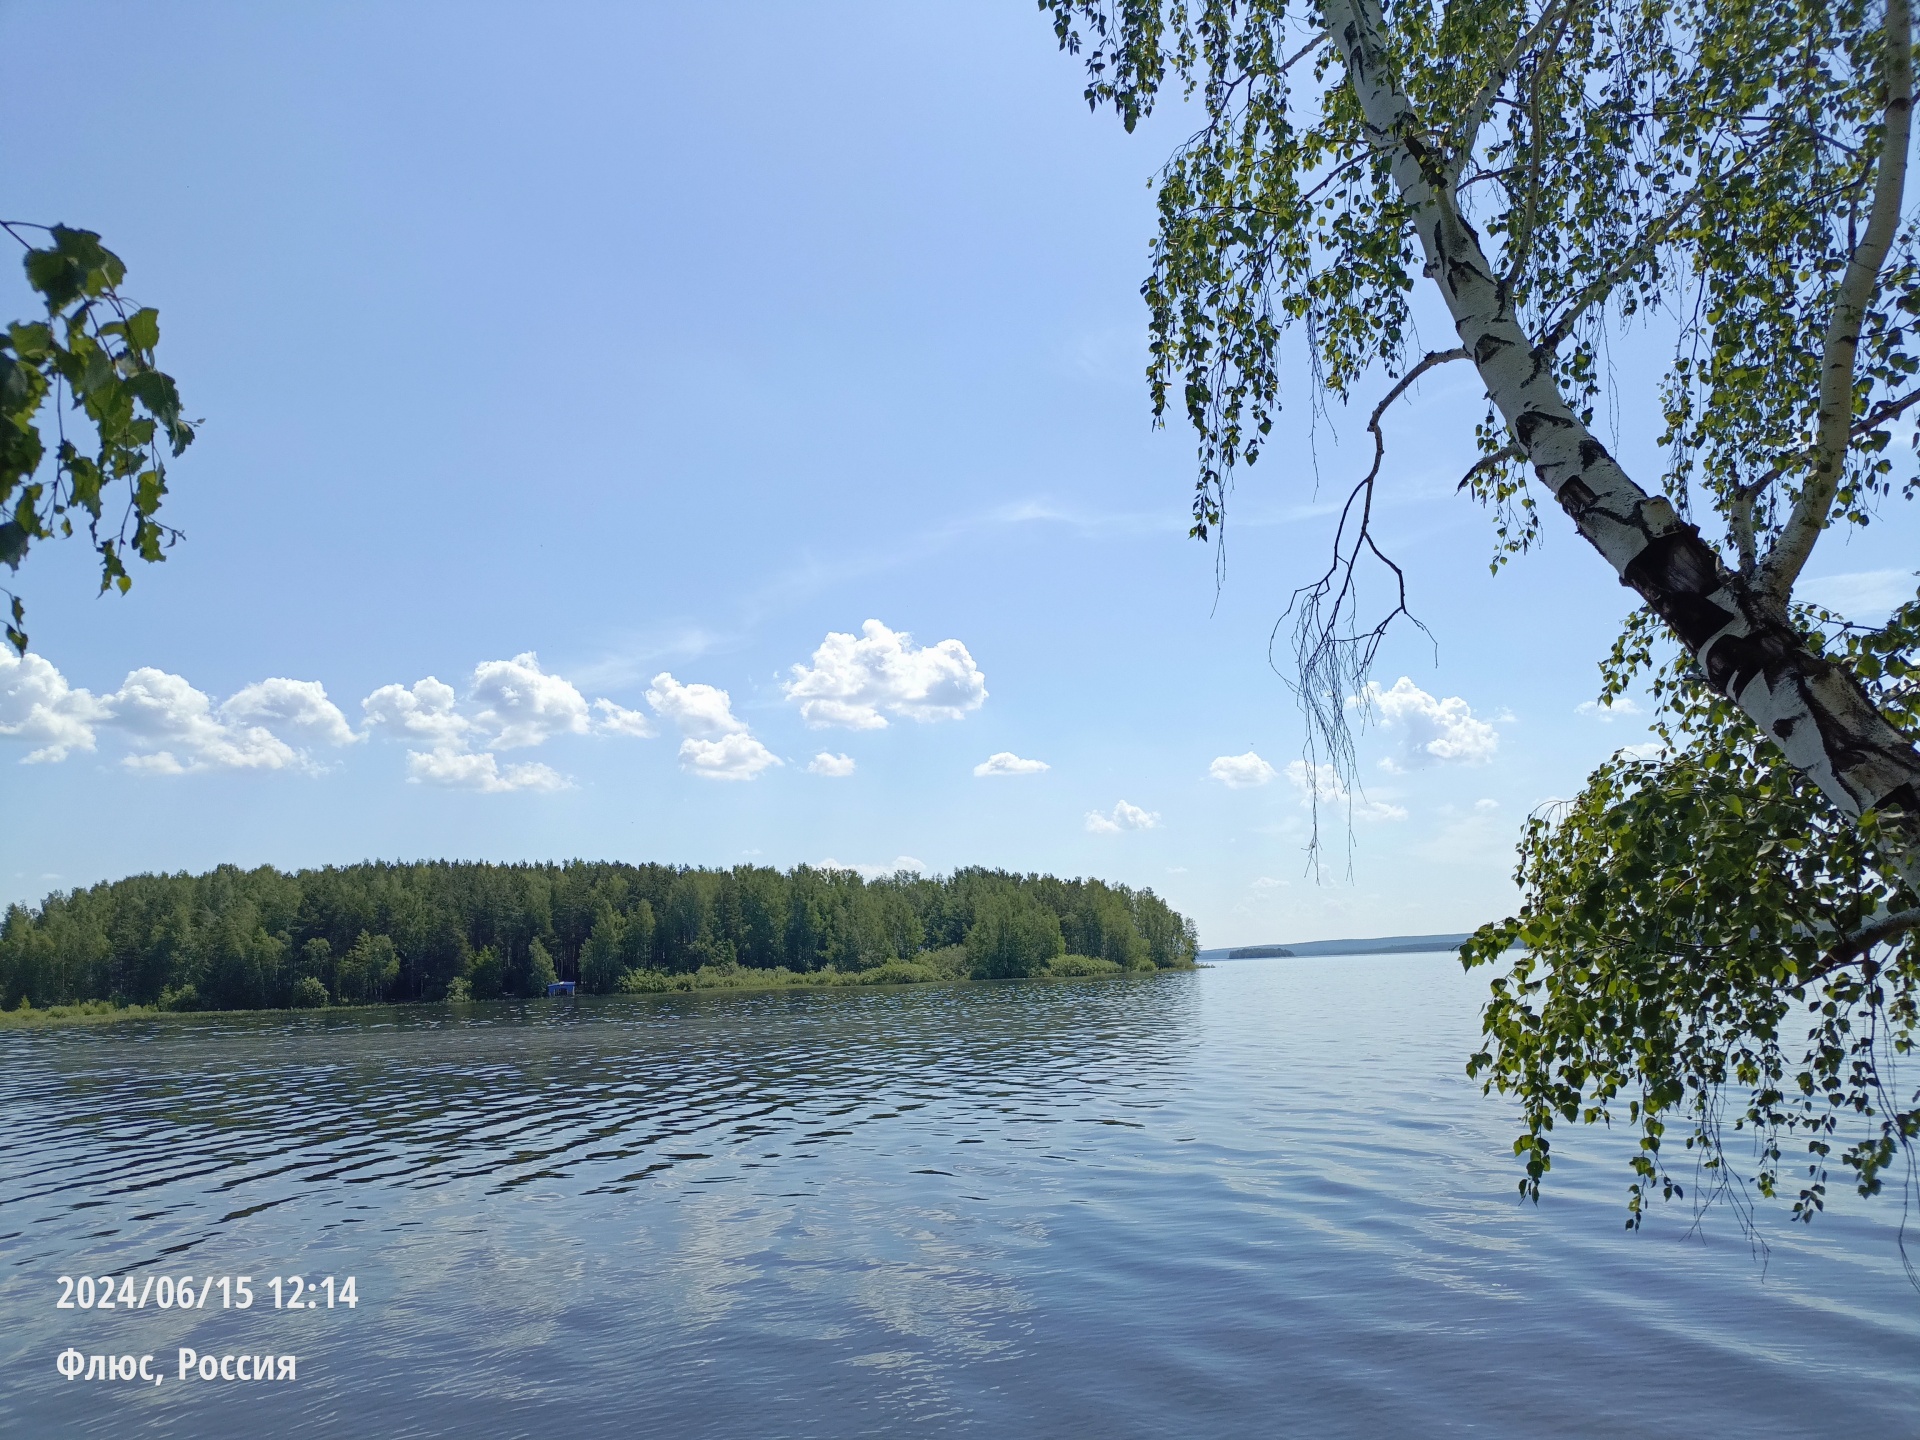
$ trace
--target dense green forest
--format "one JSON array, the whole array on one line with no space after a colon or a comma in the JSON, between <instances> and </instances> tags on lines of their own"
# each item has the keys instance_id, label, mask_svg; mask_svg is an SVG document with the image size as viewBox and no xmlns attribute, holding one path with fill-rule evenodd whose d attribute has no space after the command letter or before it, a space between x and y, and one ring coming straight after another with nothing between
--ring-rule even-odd
<instances>
[{"instance_id":1,"label":"dense green forest","mask_svg":"<svg viewBox=\"0 0 1920 1440\"><path fill-rule=\"evenodd\" d=\"M540 995L554 979L575 979L586 992L645 991L758 978L823 980L993 978L1191 967L1197 947L1194 926L1151 892L1093 881L968 868L938 879L906 872L871 881L843 869L739 867L729 870L613 864L370 863L295 872L225 866L203 875L145 875L49 896L37 910L15 904L0 927L0 999L8 1009L96 1000L177 1009L235 1009Z\"/></svg>"}]
</instances>

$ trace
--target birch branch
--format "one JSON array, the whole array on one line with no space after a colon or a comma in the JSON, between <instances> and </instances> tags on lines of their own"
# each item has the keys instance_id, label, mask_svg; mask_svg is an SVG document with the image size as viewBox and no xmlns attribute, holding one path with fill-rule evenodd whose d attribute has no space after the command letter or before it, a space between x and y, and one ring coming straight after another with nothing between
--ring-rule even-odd
<instances>
[{"instance_id":1,"label":"birch branch","mask_svg":"<svg viewBox=\"0 0 1920 1440\"><path fill-rule=\"evenodd\" d=\"M1615 289L1649 259L1700 200L1703 188L1696 186L1676 205L1651 222L1638 241L1626 250L1615 264L1585 287L1564 306L1559 317L1547 324L1537 344L1545 352L1553 352L1567 339L1583 315L1595 305L1604 303Z\"/></svg>"},{"instance_id":2,"label":"birch branch","mask_svg":"<svg viewBox=\"0 0 1920 1440\"><path fill-rule=\"evenodd\" d=\"M1294 65L1331 40L1331 35L1323 30L1314 35L1306 44L1281 63L1276 73L1282 76L1290 71Z\"/></svg>"},{"instance_id":3,"label":"birch branch","mask_svg":"<svg viewBox=\"0 0 1920 1440\"><path fill-rule=\"evenodd\" d=\"M1777 600L1784 604L1828 521L1850 446L1857 350L1863 322L1878 288L1879 273L1899 227L1910 141L1913 92L1910 0L1887 0L1885 27L1886 100L1882 141L1876 168L1874 196L1866 231L1850 255L1824 340L1813 471L1781 533L1758 568L1760 585Z\"/></svg>"},{"instance_id":4,"label":"birch branch","mask_svg":"<svg viewBox=\"0 0 1920 1440\"><path fill-rule=\"evenodd\" d=\"M1920 389L1916 389L1896 399L1884 402L1852 425L1849 432L1849 440L1871 432L1894 419L1920 401ZM1809 449L1799 452L1778 464L1760 478L1739 489L1736 494L1739 498L1756 499L1766 488L1812 455L1813 451Z\"/></svg>"},{"instance_id":5,"label":"birch branch","mask_svg":"<svg viewBox=\"0 0 1920 1440\"><path fill-rule=\"evenodd\" d=\"M1456 487L1456 491L1467 489L1480 475L1490 472L1499 466L1513 460L1525 460L1525 451L1517 444L1511 442L1499 450L1484 456L1471 466Z\"/></svg>"},{"instance_id":6,"label":"birch branch","mask_svg":"<svg viewBox=\"0 0 1920 1440\"><path fill-rule=\"evenodd\" d=\"M1386 411L1426 372L1442 364L1472 358L1464 347L1456 347L1449 350L1429 353L1413 366L1389 391L1373 410L1368 423L1368 429L1373 435L1375 443L1375 462L1368 480L1377 476L1384 449L1384 438L1379 426Z\"/></svg>"},{"instance_id":7,"label":"birch branch","mask_svg":"<svg viewBox=\"0 0 1920 1440\"><path fill-rule=\"evenodd\" d=\"M1899 935L1920 927L1920 908L1912 908L1882 915L1841 940L1804 978L1809 979L1823 978L1870 951L1876 946Z\"/></svg>"},{"instance_id":8,"label":"birch branch","mask_svg":"<svg viewBox=\"0 0 1920 1440\"><path fill-rule=\"evenodd\" d=\"M1810 449L1801 451L1776 465L1760 478L1734 491L1728 507L1728 524L1734 538L1743 573L1752 572L1757 564L1757 543L1755 512L1757 500L1769 486L1810 457L1813 453ZM1877 430L1920 402L1920 388L1896 399L1884 402L1852 425L1849 440Z\"/></svg>"},{"instance_id":9,"label":"birch branch","mask_svg":"<svg viewBox=\"0 0 1920 1440\"><path fill-rule=\"evenodd\" d=\"M1549 0L1537 21L1522 34L1504 61L1497 65L1480 87L1451 136L1447 178L1450 186L1455 184L1474 148L1475 141L1495 99L1515 70L1550 31L1557 32L1568 16L1572 0Z\"/></svg>"}]
</instances>

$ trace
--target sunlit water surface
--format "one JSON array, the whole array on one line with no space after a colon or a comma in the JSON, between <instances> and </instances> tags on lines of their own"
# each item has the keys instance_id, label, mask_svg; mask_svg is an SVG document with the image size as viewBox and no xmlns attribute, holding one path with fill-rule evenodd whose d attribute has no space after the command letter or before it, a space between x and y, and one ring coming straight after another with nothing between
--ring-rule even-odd
<instances>
[{"instance_id":1,"label":"sunlit water surface","mask_svg":"<svg viewBox=\"0 0 1920 1440\"><path fill-rule=\"evenodd\" d=\"M1135 981L1028 982L861 993L672 996L289 1017L201 1018L0 1036L0 1430L9 1435L328 1436L1286 1436L1920 1435L1920 1302L1897 1258L1898 1205L1843 1201L1811 1231L1770 1220L1764 1264L1725 1214L1690 1235L1691 1207L1668 1206L1642 1234L1624 1234L1622 1138L1567 1134L1543 1205L1517 1200L1511 1111L1464 1079L1483 984L1445 956L1247 962ZM56 1311L58 1274L253 1275L253 1310ZM298 1355L294 1383L178 1381L177 1347ZM169 1379L159 1386L62 1379L54 1360L69 1345L84 1353L156 1353ZM275 1312L264 1279L355 1275L356 1308Z\"/></svg>"}]
</instances>

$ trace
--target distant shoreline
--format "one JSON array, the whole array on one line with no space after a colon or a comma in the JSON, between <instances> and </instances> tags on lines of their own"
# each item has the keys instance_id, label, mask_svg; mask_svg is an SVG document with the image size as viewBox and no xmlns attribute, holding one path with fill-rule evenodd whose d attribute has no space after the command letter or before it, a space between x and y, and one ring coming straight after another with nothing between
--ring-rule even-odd
<instances>
[{"instance_id":1,"label":"distant shoreline","mask_svg":"<svg viewBox=\"0 0 1920 1440\"><path fill-rule=\"evenodd\" d=\"M1197 958L1204 961L1270 958L1311 958L1315 957L1456 951L1471 937L1471 932L1427 935L1407 935L1206 948L1197 951Z\"/></svg>"}]
</instances>

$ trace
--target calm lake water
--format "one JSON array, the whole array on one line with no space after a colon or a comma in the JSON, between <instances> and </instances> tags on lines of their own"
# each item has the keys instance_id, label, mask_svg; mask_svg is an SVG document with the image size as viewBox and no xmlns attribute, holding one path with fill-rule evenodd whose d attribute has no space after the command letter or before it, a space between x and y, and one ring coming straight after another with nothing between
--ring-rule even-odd
<instances>
[{"instance_id":1,"label":"calm lake water","mask_svg":"<svg viewBox=\"0 0 1920 1440\"><path fill-rule=\"evenodd\" d=\"M1920 1300L1898 1264L1898 1207L1843 1198L1812 1231L1769 1221L1764 1265L1724 1213L1690 1236L1690 1208L1667 1207L1642 1234L1625 1234L1620 1138L1568 1134L1549 1197L1537 1210L1516 1198L1511 1114L1464 1079L1482 986L1446 955L1244 962L1136 981L1028 982L860 993L672 996L259 1019L190 1019L0 1037L0 1430L10 1435L317 1436L1427 1436L1920 1434ZM254 1308L59 1310L58 1275L253 1276ZM178 1380L179 1350L298 1356L293 1382ZM62 1379L57 1354L155 1354L164 1385ZM271 1276L356 1278L355 1308L273 1309Z\"/></svg>"}]
</instances>

